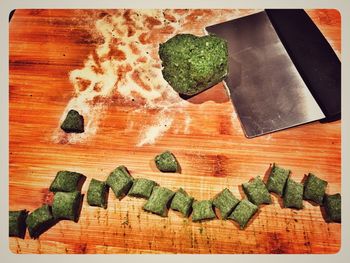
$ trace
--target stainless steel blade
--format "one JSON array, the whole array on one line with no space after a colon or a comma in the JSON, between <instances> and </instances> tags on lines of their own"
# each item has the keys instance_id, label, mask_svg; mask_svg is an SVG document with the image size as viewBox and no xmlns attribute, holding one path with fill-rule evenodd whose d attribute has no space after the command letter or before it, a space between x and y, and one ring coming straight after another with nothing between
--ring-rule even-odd
<instances>
[{"instance_id":1,"label":"stainless steel blade","mask_svg":"<svg viewBox=\"0 0 350 263\"><path fill-rule=\"evenodd\" d=\"M302 79L274 29L265 11L205 28L207 32L215 34L227 40L229 51L229 74L225 81L230 93L231 99L238 115L246 136L250 138L321 119L325 117L320 108Z\"/></svg>"}]
</instances>

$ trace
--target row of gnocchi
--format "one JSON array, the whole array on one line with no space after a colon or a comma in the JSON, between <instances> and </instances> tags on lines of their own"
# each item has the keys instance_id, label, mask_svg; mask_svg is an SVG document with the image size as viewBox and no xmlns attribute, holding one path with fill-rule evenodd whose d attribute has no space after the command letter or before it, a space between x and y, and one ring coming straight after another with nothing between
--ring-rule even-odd
<instances>
[{"instance_id":1,"label":"row of gnocchi","mask_svg":"<svg viewBox=\"0 0 350 263\"><path fill-rule=\"evenodd\" d=\"M242 185L246 198L240 200L234 196L232 192L226 188L210 200L196 200L181 188L174 192L167 188L159 186L155 181L143 178L133 178L125 166L120 166L110 173L105 182L91 179L87 193L87 201L89 205L107 209L109 187L118 199L122 199L126 195L147 200L143 207L144 210L164 217L168 215L168 208L178 211L185 217L190 217L195 222L217 218L214 207L218 209L221 219L231 219L238 223L242 230L258 210L260 204L268 204L272 202L270 192L274 192L283 198L283 203L285 208L303 209L303 200L309 200L315 204L324 206L327 216L327 222L341 222L341 194L326 195L327 182L310 173L307 177L304 184L296 182L290 178L290 170L279 167L274 164L271 170L266 184L259 176ZM9 211L9 236L24 238L27 227L31 238L37 238L45 231L62 219L78 222L82 201L81 187L86 178L83 174L67 171L59 171L49 189L54 193L52 206L45 204L28 214L27 210ZM167 151L155 157L155 164L161 172L178 172L180 167L174 155Z\"/></svg>"}]
</instances>

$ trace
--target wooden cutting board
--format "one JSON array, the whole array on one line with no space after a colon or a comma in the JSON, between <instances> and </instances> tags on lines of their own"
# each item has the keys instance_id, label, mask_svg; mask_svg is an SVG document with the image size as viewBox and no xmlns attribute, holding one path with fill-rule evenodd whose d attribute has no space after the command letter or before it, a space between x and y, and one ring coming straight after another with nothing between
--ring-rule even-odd
<instances>
[{"instance_id":1,"label":"wooden cutting board","mask_svg":"<svg viewBox=\"0 0 350 263\"><path fill-rule=\"evenodd\" d=\"M17 10L10 23L10 79L9 96L10 100L9 205L11 210L26 209L31 211L53 199L48 189L58 170L70 170L80 172L88 176L81 192L86 193L91 178L104 180L115 167L125 164L135 178L143 177L153 179L161 185L174 190L181 187L197 199L209 199L227 186L238 197L244 196L240 185L256 175L264 176L272 162L292 170L292 178L300 182L306 173L312 172L329 182L327 192L333 194L341 190L341 121L323 124L317 122L252 139L246 139L222 83L187 102L181 101L161 77L157 45L177 33L202 34L205 26L259 11L255 10ZM27 232L25 239L9 238L9 247L15 253L316 253L336 253L340 249L341 225L324 221L320 207L304 202L305 209L299 211L282 208L281 199L273 195L273 204L262 206L244 231L231 221L214 220L195 224L172 210L166 218L143 212L142 207L145 200L127 197L119 201L110 192L108 210L88 206L85 197L79 222L61 221L35 240L31 240ZM340 14L335 10L308 10L308 12L340 57ZM58 126L69 108L76 108L85 116L86 132L82 135L65 136ZM152 161L155 155L167 149L177 156L182 168L181 174L163 174L157 171Z\"/></svg>"}]
</instances>

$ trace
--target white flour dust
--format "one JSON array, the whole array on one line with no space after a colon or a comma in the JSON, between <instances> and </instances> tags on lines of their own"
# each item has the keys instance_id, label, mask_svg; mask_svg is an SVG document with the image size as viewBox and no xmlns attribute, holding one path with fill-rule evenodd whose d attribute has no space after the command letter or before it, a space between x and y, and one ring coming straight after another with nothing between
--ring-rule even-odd
<instances>
[{"instance_id":1,"label":"white flour dust","mask_svg":"<svg viewBox=\"0 0 350 263\"><path fill-rule=\"evenodd\" d=\"M156 140L156 139L164 134L171 126L173 122L173 118L172 118L165 114L161 114L157 119L155 124L144 129L141 134L141 138L137 146L142 146L146 144L153 144Z\"/></svg>"},{"instance_id":2,"label":"white flour dust","mask_svg":"<svg viewBox=\"0 0 350 263\"><path fill-rule=\"evenodd\" d=\"M150 109L157 109L157 115L153 117L155 121L148 127L141 129L137 146L152 144L170 128L179 118L179 113L184 121L183 133L189 134L191 119L184 110L188 103L180 98L177 94L162 77L161 64L158 54L158 44L176 34L184 27L189 26L187 31L191 31L192 21L185 18L196 19L196 23L201 20L201 12L194 10L184 10L180 12L175 10L156 10L114 10L105 12L96 21L94 31L103 41L87 58L83 67L70 72L69 79L73 86L75 95L68 103L60 119L61 124L70 109L74 109L84 116L85 132L81 134L65 134L61 129L57 128L53 135L53 141L63 143L77 143L85 140L97 132L99 120L108 106L108 99L117 96L126 102L131 101L141 102L145 113ZM227 17L213 15L213 23L227 19ZM233 12L221 11L230 16L238 16ZM203 11L203 16L211 11ZM134 109L142 113L139 107Z\"/></svg>"},{"instance_id":3,"label":"white flour dust","mask_svg":"<svg viewBox=\"0 0 350 263\"><path fill-rule=\"evenodd\" d=\"M60 119L61 124L70 109L74 109L84 116L85 126L85 132L81 134L66 134L58 128L53 135L53 141L60 142L76 143L88 138L97 132L99 119L105 108L102 103L96 101L110 98L115 92L127 101L136 100L143 100L145 110L154 108L167 109L171 107L173 111L161 110L158 116L154 117L156 121L151 127L141 130L139 146L154 143L156 139L169 129L173 122L175 112L183 111L178 106L184 107L185 104L162 77L160 61L154 53L158 50L158 43L153 43L147 39L151 37L151 31L160 30L166 26L174 35L179 27L177 22L180 18L175 14L167 14L161 10L117 10L97 20L95 24L95 30L103 39L103 44L99 45L93 53L88 56L83 68L70 71L69 79L74 88L75 95L68 103ZM167 15L174 17L175 21L169 21Z\"/></svg>"}]
</instances>

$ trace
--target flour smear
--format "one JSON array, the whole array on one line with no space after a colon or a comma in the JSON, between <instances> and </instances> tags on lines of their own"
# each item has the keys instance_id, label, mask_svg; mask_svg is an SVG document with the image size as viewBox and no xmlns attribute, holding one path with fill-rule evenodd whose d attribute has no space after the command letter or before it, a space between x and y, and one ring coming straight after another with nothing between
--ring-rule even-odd
<instances>
[{"instance_id":1,"label":"flour smear","mask_svg":"<svg viewBox=\"0 0 350 263\"><path fill-rule=\"evenodd\" d=\"M166 133L176 121L180 119L184 121L184 134L189 133L191 119L185 111L189 103L182 100L163 78L161 71L161 62L158 56L158 45L176 34L184 32L198 34L204 34L197 29L205 26L200 24L201 19L208 24L220 22L238 16L235 11L219 10L216 15L210 10L201 11L195 10L158 10L113 10L101 13L95 24L94 33L102 38L102 42L87 58L82 68L71 71L69 75L69 79L74 89L75 95L68 103L60 119L61 124L70 109L74 109L84 116L85 126L85 132L81 134L66 134L58 127L53 135L53 141L60 143L79 143L94 135L98 129L99 119L108 108L108 100L115 96L126 101L142 101L142 108L134 108L140 114L145 113L150 109L158 109L157 113L152 124L141 129L137 146L141 146L155 143L157 139ZM196 22L198 24L196 29L192 29ZM204 19L211 17L211 22Z\"/></svg>"}]
</instances>

